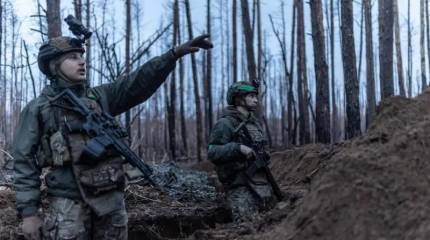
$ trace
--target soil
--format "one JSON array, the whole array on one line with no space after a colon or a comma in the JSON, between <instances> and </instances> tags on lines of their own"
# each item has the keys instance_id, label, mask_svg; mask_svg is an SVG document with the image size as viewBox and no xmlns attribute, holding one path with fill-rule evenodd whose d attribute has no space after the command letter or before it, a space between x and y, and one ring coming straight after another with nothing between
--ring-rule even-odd
<instances>
[{"instance_id":1,"label":"soil","mask_svg":"<svg viewBox=\"0 0 430 240\"><path fill-rule=\"evenodd\" d=\"M292 239L315 239L319 240L348 239L352 240L371 239L385 240L398 239L430 239L430 94L425 94L413 99L394 97L383 101L378 108L378 113L367 132L360 137L335 145L310 145L272 153L271 169L286 197L273 210L256 215L253 221L239 224L229 223L229 214L221 197L211 201L177 201L147 186L131 186L127 198L130 220L130 239L175 239L179 238L212 240L219 239ZM13 191L5 188L0 194L0 239L11 239L16 236L18 223L13 202ZM213 177L213 168L207 161L191 167L208 173Z\"/></svg>"}]
</instances>

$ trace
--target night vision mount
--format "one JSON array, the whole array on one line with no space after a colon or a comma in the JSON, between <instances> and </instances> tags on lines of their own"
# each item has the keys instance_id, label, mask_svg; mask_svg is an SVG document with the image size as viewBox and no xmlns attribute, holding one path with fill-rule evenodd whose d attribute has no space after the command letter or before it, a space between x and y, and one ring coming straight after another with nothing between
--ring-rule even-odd
<instances>
[{"instance_id":1,"label":"night vision mount","mask_svg":"<svg viewBox=\"0 0 430 240\"><path fill-rule=\"evenodd\" d=\"M77 39L81 41L81 43L85 43L85 41L91 37L92 33L93 32L89 31L86 27L84 27L82 23L72 15L68 15L64 20L67 24L69 26L69 30L77 37Z\"/></svg>"}]
</instances>

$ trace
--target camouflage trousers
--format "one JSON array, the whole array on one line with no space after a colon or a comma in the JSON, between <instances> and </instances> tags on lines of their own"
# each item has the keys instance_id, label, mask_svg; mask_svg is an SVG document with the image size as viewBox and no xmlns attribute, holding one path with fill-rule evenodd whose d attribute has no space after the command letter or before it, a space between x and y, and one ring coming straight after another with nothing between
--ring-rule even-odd
<instances>
[{"instance_id":1,"label":"camouflage trousers","mask_svg":"<svg viewBox=\"0 0 430 240\"><path fill-rule=\"evenodd\" d=\"M68 199L68 198L53 197L49 199L50 206L45 211L44 216L43 235L43 239L48 240L73 239L78 240L103 239L127 240L127 222L128 220L125 208L100 217L96 216L84 202L77 200Z\"/></svg>"},{"instance_id":2,"label":"camouflage trousers","mask_svg":"<svg viewBox=\"0 0 430 240\"><path fill-rule=\"evenodd\" d=\"M248 186L241 186L228 190L227 195L227 202L231 208L233 221L236 222L248 221L252 220L253 216L260 211L264 211L270 209L275 205L276 201L274 196L273 191L270 185L263 184L261 185L252 185L252 189Z\"/></svg>"}]
</instances>

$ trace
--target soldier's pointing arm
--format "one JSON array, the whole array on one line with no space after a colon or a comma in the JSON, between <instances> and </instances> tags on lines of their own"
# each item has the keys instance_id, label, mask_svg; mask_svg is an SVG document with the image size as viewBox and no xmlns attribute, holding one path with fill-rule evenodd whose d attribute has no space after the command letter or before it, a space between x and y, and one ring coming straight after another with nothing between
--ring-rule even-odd
<instances>
[{"instance_id":1,"label":"soldier's pointing arm","mask_svg":"<svg viewBox=\"0 0 430 240\"><path fill-rule=\"evenodd\" d=\"M213 46L211 42L207 39L209 35L201 35L171 50L160 56L154 58L150 60L133 72L128 76L123 76L113 83L100 86L95 88L95 90L108 104L110 113L113 115L118 115L143 102L151 96L167 78L175 66L176 60L184 55L198 51L199 48L207 49Z\"/></svg>"}]
</instances>

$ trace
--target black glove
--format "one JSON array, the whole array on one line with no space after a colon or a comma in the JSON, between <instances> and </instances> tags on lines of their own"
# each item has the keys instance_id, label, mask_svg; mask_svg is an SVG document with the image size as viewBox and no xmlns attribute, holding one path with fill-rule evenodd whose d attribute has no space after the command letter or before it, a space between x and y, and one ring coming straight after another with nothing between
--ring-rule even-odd
<instances>
[{"instance_id":1,"label":"black glove","mask_svg":"<svg viewBox=\"0 0 430 240\"><path fill-rule=\"evenodd\" d=\"M184 43L174 48L174 53L177 58L179 58L187 54L192 53L199 51L200 48L205 49L213 48L213 44L208 40L209 36L208 34L204 34L199 36Z\"/></svg>"}]
</instances>

